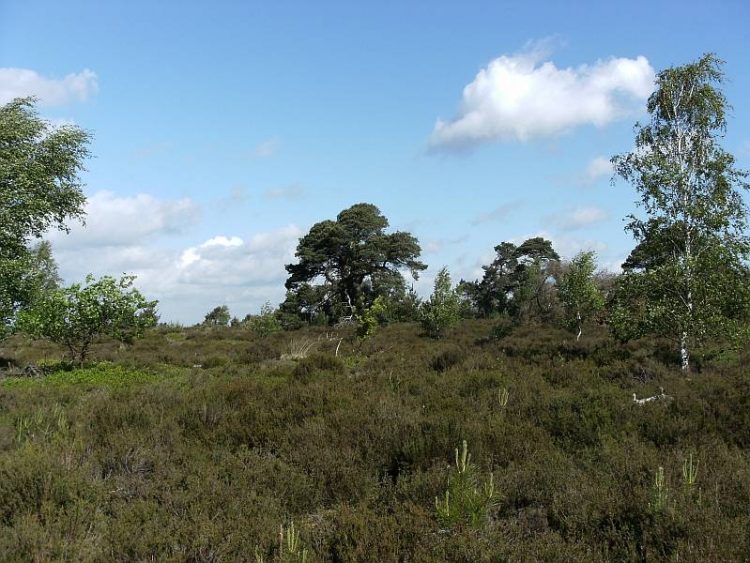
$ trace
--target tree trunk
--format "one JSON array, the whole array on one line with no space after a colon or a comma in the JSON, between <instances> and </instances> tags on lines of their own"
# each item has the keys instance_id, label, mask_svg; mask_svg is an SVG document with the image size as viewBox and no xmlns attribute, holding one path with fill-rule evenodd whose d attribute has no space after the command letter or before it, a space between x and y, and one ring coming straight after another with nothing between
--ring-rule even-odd
<instances>
[{"instance_id":1,"label":"tree trunk","mask_svg":"<svg viewBox=\"0 0 750 563\"><path fill-rule=\"evenodd\" d=\"M682 257L682 262L685 285L684 303L686 308L686 322L682 323L683 329L680 339L681 367L683 372L688 372L690 359L689 344L690 332L693 328L694 309L693 296L693 236L693 216L690 206L691 184L688 180L689 175L686 154L688 140L685 133L680 125L676 126L677 134L677 153L680 165L680 175L678 187L681 193L681 208L680 212L685 230L685 240L684 253ZM677 116L677 103L672 109Z\"/></svg>"},{"instance_id":2,"label":"tree trunk","mask_svg":"<svg viewBox=\"0 0 750 563\"><path fill-rule=\"evenodd\" d=\"M581 315L579 310L577 313L578 331L576 339L577 343L578 342L582 334L582 320Z\"/></svg>"},{"instance_id":3,"label":"tree trunk","mask_svg":"<svg viewBox=\"0 0 750 563\"><path fill-rule=\"evenodd\" d=\"M688 331L683 331L680 342L681 365L683 372L688 372L690 365L689 361L690 359L690 354L688 344Z\"/></svg>"}]
</instances>

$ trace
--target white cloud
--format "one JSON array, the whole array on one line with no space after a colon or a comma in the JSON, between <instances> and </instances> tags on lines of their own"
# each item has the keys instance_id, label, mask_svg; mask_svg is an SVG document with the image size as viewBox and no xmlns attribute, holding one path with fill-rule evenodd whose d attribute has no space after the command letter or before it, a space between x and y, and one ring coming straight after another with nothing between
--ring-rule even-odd
<instances>
[{"instance_id":1,"label":"white cloud","mask_svg":"<svg viewBox=\"0 0 750 563\"><path fill-rule=\"evenodd\" d=\"M614 58L576 67L558 68L553 62L542 60L546 55L541 48L532 48L517 54L502 56L490 62L464 89L457 117L447 121L438 118L430 140L430 148L448 150L465 149L491 140L524 141L535 138L555 136L582 125L603 126L642 107L644 101L653 90L655 72L645 57L630 58Z\"/></svg>"},{"instance_id":2,"label":"white cloud","mask_svg":"<svg viewBox=\"0 0 750 563\"><path fill-rule=\"evenodd\" d=\"M89 197L85 208L86 212L85 226L77 223L70 225L72 231L67 235L57 232L51 232L49 238L57 248L107 247L129 246L143 242L147 239L166 234L180 234L197 221L199 210L196 204L188 198L176 200L159 200L148 194L139 194L134 196L120 197L109 191L100 191Z\"/></svg>"},{"instance_id":3,"label":"white cloud","mask_svg":"<svg viewBox=\"0 0 750 563\"><path fill-rule=\"evenodd\" d=\"M242 239L236 236L229 237L221 236L221 235L212 238L203 243L198 247L201 249L209 249L213 247L222 247L226 248L237 247L244 245Z\"/></svg>"},{"instance_id":4,"label":"white cloud","mask_svg":"<svg viewBox=\"0 0 750 563\"><path fill-rule=\"evenodd\" d=\"M189 233L197 223L199 208L191 199L166 200L147 194L120 196L108 191L100 191L88 198L86 225L72 224L71 233L50 232L48 236L65 283L81 281L89 272L97 276L131 274L137 275L136 285L147 297L160 300L159 309L162 319L193 323L200 321L207 311L219 304L226 303L235 315L241 316L256 311L267 301L276 304L284 299L286 274L284 266L295 261L294 255L302 230L293 224L273 230L241 236L233 233L215 233L198 243L188 244L176 235Z\"/></svg>"},{"instance_id":5,"label":"white cloud","mask_svg":"<svg viewBox=\"0 0 750 563\"><path fill-rule=\"evenodd\" d=\"M612 164L608 158L599 156L591 160L586 167L582 180L585 185L590 185L602 178L611 176L613 172Z\"/></svg>"},{"instance_id":6,"label":"white cloud","mask_svg":"<svg viewBox=\"0 0 750 563\"><path fill-rule=\"evenodd\" d=\"M547 217L546 221L563 231L570 231L579 229L607 220L610 215L604 210L593 206L591 207L585 207L568 210L561 212L556 215Z\"/></svg>"},{"instance_id":7,"label":"white cloud","mask_svg":"<svg viewBox=\"0 0 750 563\"><path fill-rule=\"evenodd\" d=\"M98 91L97 74L87 68L77 73L72 73L60 79L44 77L35 71L27 69L5 67L0 69L0 104L4 104L17 97L36 96L41 105L52 106L64 105L73 101L84 101Z\"/></svg>"},{"instance_id":8,"label":"white cloud","mask_svg":"<svg viewBox=\"0 0 750 563\"><path fill-rule=\"evenodd\" d=\"M198 322L207 311L219 304L227 304L234 315L241 317L250 312L256 312L265 301L276 304L283 300L285 291L284 285L287 275L284 265L295 261L294 254L299 238L303 233L296 225L290 225L273 231L260 233L244 239L237 236L216 236L200 244L167 254L161 263L138 271L140 285L144 291L160 300L160 310L165 320L173 319L190 323Z\"/></svg>"},{"instance_id":9,"label":"white cloud","mask_svg":"<svg viewBox=\"0 0 750 563\"><path fill-rule=\"evenodd\" d=\"M294 254L299 238L302 234L301 230L293 224L271 232L257 234L247 239L234 236L216 236L197 246L189 247L181 252L174 268L170 268L171 274L161 281L171 286L191 286L196 288L199 293L217 288L246 287L256 284L265 285L276 282L283 294L283 283L286 277L285 264L294 261Z\"/></svg>"},{"instance_id":10,"label":"white cloud","mask_svg":"<svg viewBox=\"0 0 750 563\"><path fill-rule=\"evenodd\" d=\"M623 272L622 265L626 260L628 256L620 256L620 257L612 259L599 263L598 266L599 271L608 272L612 273L619 274Z\"/></svg>"},{"instance_id":11,"label":"white cloud","mask_svg":"<svg viewBox=\"0 0 750 563\"><path fill-rule=\"evenodd\" d=\"M196 223L197 207L191 200L161 200L145 193L130 197L119 197L110 192L99 192L90 198L87 206L88 216L86 227L75 225L70 234L50 233L54 254L66 283L81 281L89 271L96 276L130 274L137 275L136 285L147 297L160 300L159 310L163 320L175 320L188 323L198 322L208 310L224 302L238 316L257 311L266 300L278 304L284 297L285 265L294 261L295 249L302 231L294 225L245 237L229 234L218 234L205 238L202 243L180 246L179 240L168 235L185 232Z\"/></svg>"}]
</instances>

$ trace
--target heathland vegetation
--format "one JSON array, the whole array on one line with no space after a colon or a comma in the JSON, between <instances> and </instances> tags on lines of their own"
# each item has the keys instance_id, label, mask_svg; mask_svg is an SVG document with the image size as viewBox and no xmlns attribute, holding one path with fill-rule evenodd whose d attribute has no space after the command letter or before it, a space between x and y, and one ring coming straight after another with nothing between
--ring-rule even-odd
<instances>
[{"instance_id":1,"label":"heathland vegetation","mask_svg":"<svg viewBox=\"0 0 750 563\"><path fill-rule=\"evenodd\" d=\"M422 300L405 281L426 269L417 239L408 232L388 232L388 220L374 204L358 203L315 225L300 239L294 264L288 264L285 301L239 319L219 304L194 328L159 322L156 304L133 287L133 277L93 279L62 288L49 243L32 244L48 230L82 216L85 201L79 179L90 136L74 126L52 127L35 114L33 99L20 99L0 108L0 548L4 560L139 561L714 561L743 560L750 551L750 382L746 367L750 357L750 245L746 232L745 175L720 145L728 105L721 92L722 65L712 54L696 62L660 72L648 106L650 121L637 127L634 152L612 158L616 173L636 188L643 213L628 220L637 244L619 274L597 272L595 254L586 251L565 262L545 238L499 243L481 279L452 281L448 267L439 270L431 297Z\"/></svg>"}]
</instances>

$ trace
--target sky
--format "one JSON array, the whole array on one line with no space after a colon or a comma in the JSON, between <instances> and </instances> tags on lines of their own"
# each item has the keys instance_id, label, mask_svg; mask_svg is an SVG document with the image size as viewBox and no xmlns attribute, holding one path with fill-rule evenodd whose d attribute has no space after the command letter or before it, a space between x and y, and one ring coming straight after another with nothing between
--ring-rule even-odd
<instances>
[{"instance_id":1,"label":"sky","mask_svg":"<svg viewBox=\"0 0 750 563\"><path fill-rule=\"evenodd\" d=\"M634 149L634 123L648 119L645 106L658 70L694 61L708 51L725 60L725 94L733 106L723 147L736 156L739 167L750 168L750 27L750 2L596 2L284 1L68 1L0 0L0 105L18 96L36 95L39 113L54 124L74 124L94 134L83 179L87 201L86 225L71 224L71 233L48 233L64 282L82 281L86 274L137 274L137 286L150 298L159 299L161 320L196 324L214 306L226 303L236 317L257 312L265 301L278 304L284 297L285 265L293 262L297 241L314 225L361 201L376 204L395 230L407 230L419 239L428 269L414 286L423 295L429 294L435 272L447 265L455 281L482 277L481 265L491 263L497 243L546 236L563 257L570 258L581 250L596 250L601 267L616 271L635 243L624 230L626 215L637 213L635 188L621 181L611 182L610 157Z\"/></svg>"}]
</instances>

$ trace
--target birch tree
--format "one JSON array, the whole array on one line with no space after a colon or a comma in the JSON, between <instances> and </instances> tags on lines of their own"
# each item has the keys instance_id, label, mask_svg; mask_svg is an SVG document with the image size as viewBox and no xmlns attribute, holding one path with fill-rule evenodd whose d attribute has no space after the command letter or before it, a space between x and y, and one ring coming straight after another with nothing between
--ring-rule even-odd
<instances>
[{"instance_id":1,"label":"birch tree","mask_svg":"<svg viewBox=\"0 0 750 563\"><path fill-rule=\"evenodd\" d=\"M461 306L459 294L452 285L450 274L446 266L437 273L434 283L434 289L429 299L422 304L420 321L427 335L434 338L439 338L445 335L446 331L457 324L460 320L460 310Z\"/></svg>"},{"instance_id":2,"label":"birch tree","mask_svg":"<svg viewBox=\"0 0 750 563\"><path fill-rule=\"evenodd\" d=\"M559 297L565 311L566 323L577 331L576 340L580 340L583 330L583 324L604 307L604 299L595 282L594 275L596 267L594 252L581 252L575 256L562 276L559 285Z\"/></svg>"},{"instance_id":3,"label":"birch tree","mask_svg":"<svg viewBox=\"0 0 750 563\"><path fill-rule=\"evenodd\" d=\"M85 198L80 177L85 159L89 156L88 146L91 134L75 126L56 127L36 115L34 98L18 98L0 107L0 338L12 327L19 308L29 303L37 288L33 268L38 257L31 250L31 243L50 229L68 230L68 220L83 219Z\"/></svg>"},{"instance_id":4,"label":"birch tree","mask_svg":"<svg viewBox=\"0 0 750 563\"><path fill-rule=\"evenodd\" d=\"M658 334L674 338L678 344L682 369L689 370L692 349L709 335L737 333L742 320L738 305L746 302L747 281L740 279L750 248L746 234L747 210L740 191L747 188L747 173L736 168L734 158L720 146L720 140L726 130L728 103L720 88L724 78L722 63L714 54L706 54L696 62L664 70L657 75L656 88L648 101L649 123L636 125L635 151L612 158L615 173L636 187L646 218L630 216L627 228L639 242L625 266L613 315L615 330L626 337Z\"/></svg>"}]
</instances>

